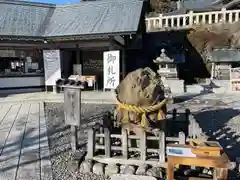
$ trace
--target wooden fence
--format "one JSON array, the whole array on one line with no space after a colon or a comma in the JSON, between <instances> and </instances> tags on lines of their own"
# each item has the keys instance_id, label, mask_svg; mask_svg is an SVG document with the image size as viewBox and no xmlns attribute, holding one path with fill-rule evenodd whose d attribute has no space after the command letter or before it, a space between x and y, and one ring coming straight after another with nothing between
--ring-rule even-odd
<instances>
[{"instance_id":1,"label":"wooden fence","mask_svg":"<svg viewBox=\"0 0 240 180\"><path fill-rule=\"evenodd\" d=\"M204 25L214 24L225 23L231 23L238 22L240 18L240 10L229 10L223 9L220 11L215 11L207 12L195 13L192 11L186 14L174 15L167 15L165 16L161 14L160 13L159 17L154 17L146 18L146 28L147 32L155 31L156 30L160 31L176 29L183 29L192 28L193 26Z\"/></svg>"},{"instance_id":2,"label":"wooden fence","mask_svg":"<svg viewBox=\"0 0 240 180\"><path fill-rule=\"evenodd\" d=\"M166 136L165 130L159 130L156 136L152 135L148 135L146 132L142 132L140 136L134 135L129 135L126 129L121 129L121 133L117 134L111 132L113 128L105 126L102 131L98 128L92 128L88 130L88 140L87 159L91 159L106 164L110 163L123 164L132 164L134 165L147 164L155 166L165 167L166 163L166 144L171 142L172 143L185 144L190 139L186 137L186 133L181 131L179 132L177 137ZM189 123L188 129L190 137L197 137L201 130L197 129L199 126L191 115L189 110L186 110L185 114ZM175 108L172 113L174 122L176 122L178 114ZM159 147L148 147L149 141L155 141L155 144ZM139 145L137 146L130 143L133 140L139 140ZM130 157L130 155L133 151L136 155L138 152L138 157ZM95 152L100 150L105 153L100 155ZM114 144L112 140L118 140L119 144ZM118 155L113 156L113 152L118 152ZM155 154L155 157L151 157L150 158L151 154ZM98 140L102 138L102 141ZM198 133L195 133L197 130Z\"/></svg>"},{"instance_id":3,"label":"wooden fence","mask_svg":"<svg viewBox=\"0 0 240 180\"><path fill-rule=\"evenodd\" d=\"M138 165L145 164L149 164L149 165L165 167L166 155L165 143L170 141L172 142L176 142L180 144L185 144L186 140L185 133L180 131L179 137L165 137L165 133L162 131L160 131L158 136L147 136L146 132L142 133L141 137L134 135L128 135L127 130L122 130L122 134L110 134L110 130L108 128L104 128L104 133L97 133L96 129L91 128L88 132L88 140L87 159L90 159L98 161L102 163L131 164ZM158 148L147 148L147 142L148 140L154 141L158 141ZM140 140L140 147L132 147L128 140ZM111 143L113 138L121 140L121 145L118 146ZM139 152L140 156L133 158L129 157L130 152L135 152L135 153ZM104 145L100 145L96 142L97 138L104 138ZM158 154L158 158L148 158L149 153L154 153ZM120 151L122 155L114 156L111 155L116 151ZM104 150L104 154L100 155L94 154L99 150Z\"/></svg>"}]
</instances>

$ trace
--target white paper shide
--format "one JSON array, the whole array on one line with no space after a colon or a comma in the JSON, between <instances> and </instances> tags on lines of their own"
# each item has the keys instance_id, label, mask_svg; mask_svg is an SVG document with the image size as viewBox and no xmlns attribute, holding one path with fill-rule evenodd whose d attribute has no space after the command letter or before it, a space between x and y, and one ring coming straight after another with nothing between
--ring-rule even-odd
<instances>
[{"instance_id":1,"label":"white paper shide","mask_svg":"<svg viewBox=\"0 0 240 180\"><path fill-rule=\"evenodd\" d=\"M119 85L120 77L120 72L119 74L120 68L120 63L119 65L120 57L120 51L116 50L118 51L107 51L103 53L104 65L104 89L117 89L115 88Z\"/></svg>"},{"instance_id":2,"label":"white paper shide","mask_svg":"<svg viewBox=\"0 0 240 180\"><path fill-rule=\"evenodd\" d=\"M56 80L57 80L61 78L61 72L60 55L60 51L58 50L44 50L43 53L44 60L45 78L45 85L47 86L51 86L56 85Z\"/></svg>"}]
</instances>

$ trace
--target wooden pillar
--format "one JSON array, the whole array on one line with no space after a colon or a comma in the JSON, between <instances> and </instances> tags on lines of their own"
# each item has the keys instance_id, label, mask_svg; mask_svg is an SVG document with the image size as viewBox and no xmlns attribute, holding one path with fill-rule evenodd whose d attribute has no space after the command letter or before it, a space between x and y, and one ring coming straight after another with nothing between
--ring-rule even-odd
<instances>
[{"instance_id":1,"label":"wooden pillar","mask_svg":"<svg viewBox=\"0 0 240 180\"><path fill-rule=\"evenodd\" d=\"M116 50L116 48L115 48L113 40L110 40L109 46L108 50L109 48L109 51Z\"/></svg>"},{"instance_id":2,"label":"wooden pillar","mask_svg":"<svg viewBox=\"0 0 240 180\"><path fill-rule=\"evenodd\" d=\"M121 55L122 55L121 59L121 63L122 69L121 67L122 75L122 79L124 79L126 75L126 53L124 47L121 51Z\"/></svg>"},{"instance_id":3,"label":"wooden pillar","mask_svg":"<svg viewBox=\"0 0 240 180\"><path fill-rule=\"evenodd\" d=\"M81 65L80 72L79 74L82 75L83 68L83 64L81 56L81 50L79 48L79 44L77 44L76 47L76 64L80 65L79 64Z\"/></svg>"},{"instance_id":4,"label":"wooden pillar","mask_svg":"<svg viewBox=\"0 0 240 180\"><path fill-rule=\"evenodd\" d=\"M77 44L76 47L76 63L78 64L82 63L80 62L81 60L80 59L80 55L79 44Z\"/></svg>"}]
</instances>

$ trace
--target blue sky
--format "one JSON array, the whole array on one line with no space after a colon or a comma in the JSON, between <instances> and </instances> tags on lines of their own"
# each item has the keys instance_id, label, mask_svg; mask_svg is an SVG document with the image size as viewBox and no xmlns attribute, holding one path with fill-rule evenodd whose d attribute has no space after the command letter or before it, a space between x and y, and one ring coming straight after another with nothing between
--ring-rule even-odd
<instances>
[{"instance_id":1,"label":"blue sky","mask_svg":"<svg viewBox=\"0 0 240 180\"><path fill-rule=\"evenodd\" d=\"M27 0L25 1L36 2L48 3L59 4L74 3L81 1L79 0Z\"/></svg>"}]
</instances>

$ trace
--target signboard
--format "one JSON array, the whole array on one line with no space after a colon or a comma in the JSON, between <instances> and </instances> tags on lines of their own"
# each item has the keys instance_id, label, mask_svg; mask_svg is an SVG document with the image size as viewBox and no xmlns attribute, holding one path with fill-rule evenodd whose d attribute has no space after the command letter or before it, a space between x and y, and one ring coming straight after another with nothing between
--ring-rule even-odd
<instances>
[{"instance_id":1,"label":"signboard","mask_svg":"<svg viewBox=\"0 0 240 180\"><path fill-rule=\"evenodd\" d=\"M0 50L0 57L16 57L16 51L14 50Z\"/></svg>"},{"instance_id":2,"label":"signboard","mask_svg":"<svg viewBox=\"0 0 240 180\"><path fill-rule=\"evenodd\" d=\"M232 76L229 78L234 79L240 79L240 68L231 68L230 76Z\"/></svg>"},{"instance_id":3,"label":"signboard","mask_svg":"<svg viewBox=\"0 0 240 180\"><path fill-rule=\"evenodd\" d=\"M233 79L235 80L230 80L230 87L232 91L240 91L240 79L236 80L238 79Z\"/></svg>"},{"instance_id":4,"label":"signboard","mask_svg":"<svg viewBox=\"0 0 240 180\"><path fill-rule=\"evenodd\" d=\"M82 65L80 64L73 64L73 74L76 75L82 75Z\"/></svg>"},{"instance_id":5,"label":"signboard","mask_svg":"<svg viewBox=\"0 0 240 180\"><path fill-rule=\"evenodd\" d=\"M60 79L61 77L60 55L60 51L58 50L43 50L44 65L45 73L45 85L50 86L52 86L56 84L56 80Z\"/></svg>"},{"instance_id":6,"label":"signboard","mask_svg":"<svg viewBox=\"0 0 240 180\"><path fill-rule=\"evenodd\" d=\"M65 120L65 124L75 126L80 126L81 114L81 90L79 89L66 88L64 91L64 110Z\"/></svg>"},{"instance_id":7,"label":"signboard","mask_svg":"<svg viewBox=\"0 0 240 180\"><path fill-rule=\"evenodd\" d=\"M230 87L232 91L240 91L240 68L231 68L230 75Z\"/></svg>"},{"instance_id":8,"label":"signboard","mask_svg":"<svg viewBox=\"0 0 240 180\"><path fill-rule=\"evenodd\" d=\"M104 77L104 89L117 89L115 88L119 85L120 77L120 72L119 74L120 68L120 51L116 50L118 51L107 51L103 53L104 65L104 69L103 67L104 73L103 71Z\"/></svg>"}]
</instances>

